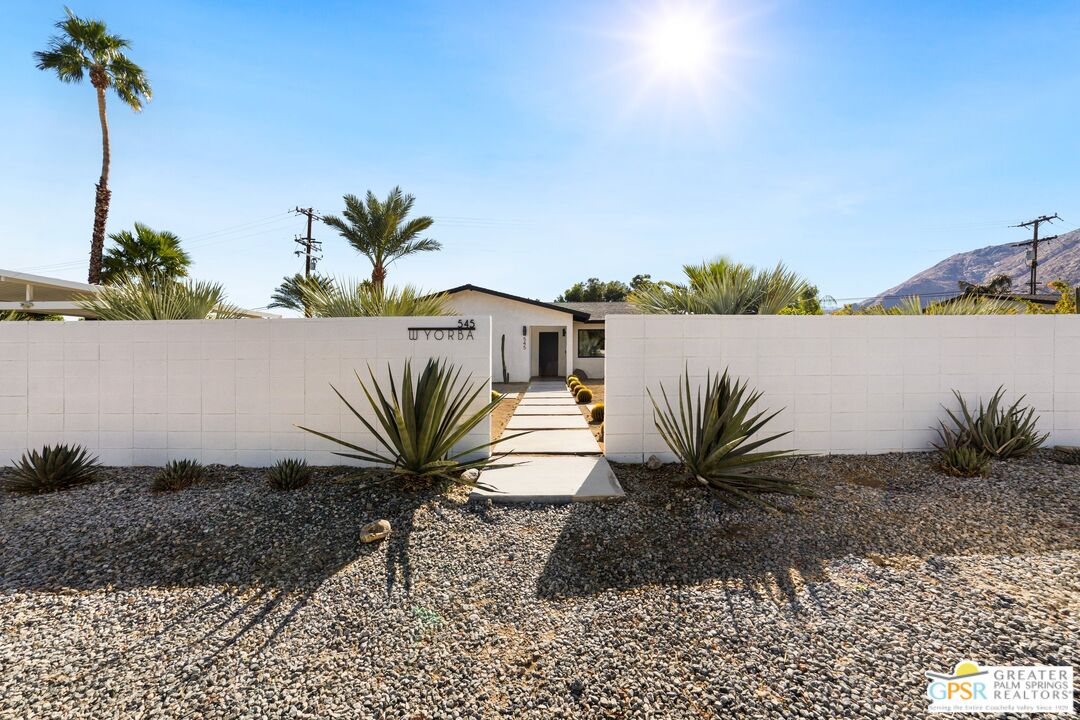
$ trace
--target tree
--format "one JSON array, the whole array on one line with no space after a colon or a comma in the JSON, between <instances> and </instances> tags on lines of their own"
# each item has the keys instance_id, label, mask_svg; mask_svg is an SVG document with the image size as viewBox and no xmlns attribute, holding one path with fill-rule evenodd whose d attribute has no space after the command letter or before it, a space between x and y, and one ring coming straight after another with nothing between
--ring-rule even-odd
<instances>
[{"instance_id":1,"label":"tree","mask_svg":"<svg viewBox=\"0 0 1080 720\"><path fill-rule=\"evenodd\" d=\"M779 262L772 270L762 270L723 258L683 267L686 283L680 284L663 281L633 291L628 298L644 313L657 314L777 314L798 303L805 292L808 282Z\"/></svg>"},{"instance_id":2,"label":"tree","mask_svg":"<svg viewBox=\"0 0 1080 720\"><path fill-rule=\"evenodd\" d=\"M302 273L298 273L291 277L284 277L282 284L276 288L271 296L271 302L267 307L272 309L281 308L302 312L307 316L311 316L304 303L305 289L310 288L315 290L328 291L334 287L334 279L315 273L306 278Z\"/></svg>"},{"instance_id":3,"label":"tree","mask_svg":"<svg viewBox=\"0 0 1080 720\"><path fill-rule=\"evenodd\" d=\"M602 282L597 278L589 278L585 283L577 282L557 298L555 302L615 302L625 300L631 289L627 285L619 281Z\"/></svg>"},{"instance_id":4,"label":"tree","mask_svg":"<svg viewBox=\"0 0 1080 720\"><path fill-rule=\"evenodd\" d=\"M172 280L186 276L192 259L181 247L179 237L168 231L156 231L141 223L135 223L135 233L126 230L108 235L115 244L104 255L101 271L101 282L105 284L115 283L124 277L134 274Z\"/></svg>"},{"instance_id":5,"label":"tree","mask_svg":"<svg viewBox=\"0 0 1080 720\"><path fill-rule=\"evenodd\" d=\"M1055 280L1046 285L1060 295L1059 299L1055 305L1050 307L1028 301L1026 304L1028 313L1035 314L1076 314L1077 310L1075 290L1066 282L1061 280Z\"/></svg>"},{"instance_id":6,"label":"tree","mask_svg":"<svg viewBox=\"0 0 1080 720\"><path fill-rule=\"evenodd\" d=\"M92 284L100 284L106 223L111 195L108 185L110 165L110 149L109 132L106 114L106 90L112 88L122 101L138 113L152 96L150 85L142 69L128 58L123 51L130 46L129 40L109 33L104 21L79 18L65 7L66 18L56 23L59 34L49 39L47 50L34 52L38 69L55 72L59 80L66 83L79 83L87 73L97 96L97 106L102 138L102 169L96 192L88 280Z\"/></svg>"},{"instance_id":7,"label":"tree","mask_svg":"<svg viewBox=\"0 0 1080 720\"><path fill-rule=\"evenodd\" d=\"M355 250L369 259L372 264L371 282L376 289L382 289L387 273L387 266L402 257L420 252L441 250L441 245L437 240L419 237L435 222L431 217L423 216L407 220L415 199L411 194L404 194L399 187L395 187L382 202L369 190L364 201L354 195L344 195L344 219L334 216L325 216L322 221L337 230Z\"/></svg>"},{"instance_id":8,"label":"tree","mask_svg":"<svg viewBox=\"0 0 1080 720\"><path fill-rule=\"evenodd\" d=\"M971 294L997 295L1009 293L1012 288L1012 280L1007 274L998 274L992 278L988 283L982 284L976 284L961 280L957 282L960 289L963 293Z\"/></svg>"},{"instance_id":9,"label":"tree","mask_svg":"<svg viewBox=\"0 0 1080 720\"><path fill-rule=\"evenodd\" d=\"M638 274L631 279L630 286L630 290L638 290L646 288L655 284L652 280L650 274Z\"/></svg>"},{"instance_id":10,"label":"tree","mask_svg":"<svg viewBox=\"0 0 1080 720\"><path fill-rule=\"evenodd\" d=\"M308 284L302 286L304 303L313 317L375 317L398 316L447 316L455 314L447 295L427 293L410 285L400 287L386 286L377 289L372 282L344 280L325 288Z\"/></svg>"}]
</instances>

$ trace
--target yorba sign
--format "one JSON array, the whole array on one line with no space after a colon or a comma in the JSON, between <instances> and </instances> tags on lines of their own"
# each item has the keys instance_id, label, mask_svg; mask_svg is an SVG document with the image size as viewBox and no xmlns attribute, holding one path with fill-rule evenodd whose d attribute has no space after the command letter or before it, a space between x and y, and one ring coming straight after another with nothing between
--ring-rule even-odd
<instances>
[{"instance_id":1,"label":"yorba sign","mask_svg":"<svg viewBox=\"0 0 1080 720\"><path fill-rule=\"evenodd\" d=\"M414 342L420 339L440 341L446 340L455 341L475 340L474 332L476 328L475 320L469 319L458 319L456 326L430 327L408 327L408 338Z\"/></svg>"}]
</instances>

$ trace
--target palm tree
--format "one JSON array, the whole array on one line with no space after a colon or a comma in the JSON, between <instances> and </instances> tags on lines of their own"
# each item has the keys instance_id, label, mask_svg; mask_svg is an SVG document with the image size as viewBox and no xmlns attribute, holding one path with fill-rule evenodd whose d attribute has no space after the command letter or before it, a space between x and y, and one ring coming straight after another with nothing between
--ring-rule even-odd
<instances>
[{"instance_id":1,"label":"palm tree","mask_svg":"<svg viewBox=\"0 0 1080 720\"><path fill-rule=\"evenodd\" d=\"M191 262L189 255L181 248L179 236L167 231L156 231L141 223L135 223L135 233L125 230L108 236L116 244L106 251L102 264L101 281L107 285L133 273L147 276L173 280L187 275L187 269Z\"/></svg>"},{"instance_id":2,"label":"palm tree","mask_svg":"<svg viewBox=\"0 0 1080 720\"><path fill-rule=\"evenodd\" d=\"M412 286L376 288L371 281L345 280L334 281L329 287L323 288L308 284L302 286L304 304L313 317L377 317L400 316L449 316L455 314L446 294L430 294Z\"/></svg>"},{"instance_id":3,"label":"palm tree","mask_svg":"<svg viewBox=\"0 0 1080 720\"><path fill-rule=\"evenodd\" d=\"M344 195L344 220L336 216L323 216L323 222L338 230L354 249L372 262L371 283L378 289L383 286L387 273L387 266L402 257L419 252L441 250L441 244L435 240L419 236L435 222L431 217L423 216L407 220L415 199L411 194L404 194L398 186L389 193L385 201L381 201L369 190L364 201L354 195Z\"/></svg>"},{"instance_id":4,"label":"palm tree","mask_svg":"<svg viewBox=\"0 0 1080 720\"><path fill-rule=\"evenodd\" d=\"M245 317L242 309L227 302L225 291L219 283L205 281L164 279L152 276L126 275L114 284L104 286L95 294L79 298L78 304L99 320L174 320L197 319L235 319Z\"/></svg>"},{"instance_id":5,"label":"palm tree","mask_svg":"<svg viewBox=\"0 0 1080 720\"><path fill-rule=\"evenodd\" d=\"M315 273L306 277L301 272L294 275L284 277L282 284L276 288L271 296L271 302L267 307L271 309L281 308L302 312L307 316L311 315L304 302L305 289L309 287L317 291L326 292L330 291L334 285L334 279Z\"/></svg>"},{"instance_id":6,"label":"palm tree","mask_svg":"<svg viewBox=\"0 0 1080 720\"><path fill-rule=\"evenodd\" d=\"M723 258L695 265L687 265L683 268L687 281L684 285L664 281L640 287L632 291L628 298L644 313L657 314L776 314L798 303L808 286L808 282L779 263L772 270L762 270Z\"/></svg>"},{"instance_id":7,"label":"palm tree","mask_svg":"<svg viewBox=\"0 0 1080 720\"><path fill-rule=\"evenodd\" d=\"M59 34L51 38L47 50L34 53L38 69L55 71L60 81L67 83L78 83L87 73L96 92L98 113L102 138L102 170L96 189L94 217L88 279L91 284L99 284L101 280L102 260L106 224L111 193L108 187L110 160L110 146L106 110L105 90L112 88L123 102L137 112L152 98L151 87L142 69L128 58L123 51L130 46L129 40L109 33L104 21L79 18L65 7L66 18L56 23Z\"/></svg>"}]
</instances>

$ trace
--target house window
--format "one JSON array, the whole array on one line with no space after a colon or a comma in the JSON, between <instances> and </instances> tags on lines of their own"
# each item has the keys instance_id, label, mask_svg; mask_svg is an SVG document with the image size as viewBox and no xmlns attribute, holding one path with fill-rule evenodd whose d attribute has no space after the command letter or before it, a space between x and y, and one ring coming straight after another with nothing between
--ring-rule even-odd
<instances>
[{"instance_id":1,"label":"house window","mask_svg":"<svg viewBox=\"0 0 1080 720\"><path fill-rule=\"evenodd\" d=\"M605 355L605 330L601 329L578 329L577 358L603 358Z\"/></svg>"}]
</instances>

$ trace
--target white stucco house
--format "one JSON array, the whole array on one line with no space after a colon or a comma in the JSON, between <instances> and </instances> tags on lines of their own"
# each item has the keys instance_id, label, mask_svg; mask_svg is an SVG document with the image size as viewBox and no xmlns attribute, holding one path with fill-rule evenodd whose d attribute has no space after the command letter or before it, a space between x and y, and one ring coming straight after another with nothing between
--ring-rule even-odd
<instances>
[{"instance_id":1,"label":"white stucco house","mask_svg":"<svg viewBox=\"0 0 1080 720\"><path fill-rule=\"evenodd\" d=\"M623 302L548 303L473 285L466 284L445 291L450 297L450 303L457 314L487 316L492 317L492 367L493 381L526 382L533 377L563 377L575 372L583 373L589 378L602 378L604 374L605 318L607 314L626 314L635 312L631 304Z\"/></svg>"}]
</instances>

